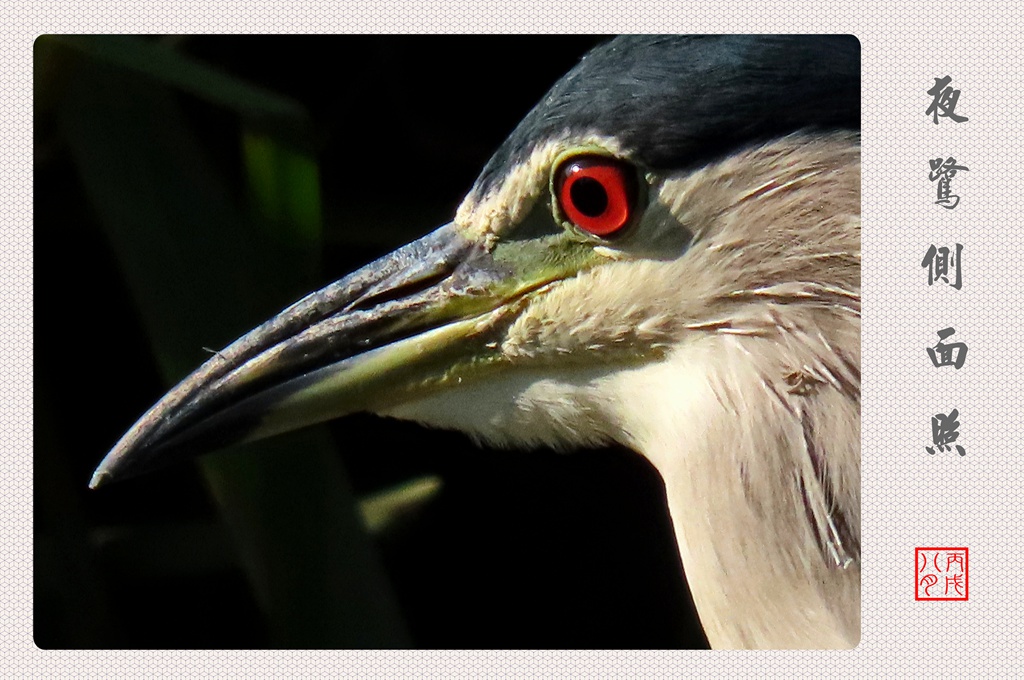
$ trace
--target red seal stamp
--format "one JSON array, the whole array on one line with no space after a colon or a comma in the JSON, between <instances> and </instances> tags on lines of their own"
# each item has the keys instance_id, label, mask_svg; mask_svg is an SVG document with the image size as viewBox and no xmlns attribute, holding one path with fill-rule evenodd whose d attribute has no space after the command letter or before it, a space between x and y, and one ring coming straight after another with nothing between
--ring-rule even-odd
<instances>
[{"instance_id":1,"label":"red seal stamp","mask_svg":"<svg viewBox=\"0 0 1024 680\"><path fill-rule=\"evenodd\" d=\"M958 601L966 601L968 597L968 547L923 547L915 549L915 600Z\"/></svg>"}]
</instances>

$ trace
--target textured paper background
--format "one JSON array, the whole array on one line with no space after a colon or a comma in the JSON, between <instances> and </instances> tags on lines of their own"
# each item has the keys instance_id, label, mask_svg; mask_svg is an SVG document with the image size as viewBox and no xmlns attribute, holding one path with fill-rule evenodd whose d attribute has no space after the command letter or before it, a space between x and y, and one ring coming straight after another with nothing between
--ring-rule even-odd
<instances>
[{"instance_id":1,"label":"textured paper background","mask_svg":"<svg viewBox=\"0 0 1024 680\"><path fill-rule=\"evenodd\" d=\"M936 4L735 3L595 4L401 3L383 7L340 2L321 7L290 3L108 3L7 4L3 45L2 181L4 246L0 254L4 303L2 444L7 463L2 490L3 533L2 628L4 673L20 677L200 676L205 677L342 675L385 677L642 677L703 675L798 676L1006 676L1019 665L1021 512L1020 321L1021 190L1020 82L1022 76L1020 14L1010 3ZM863 47L864 387L863 428L863 637L853 652L319 652L43 652L32 645L32 498L32 188L32 40L41 33L342 32L352 31L654 32L829 32L857 34ZM969 546L971 581L969 602L914 602L914 546ZM929 244L964 243L964 290L928 286L920 262ZM954 212L934 207L927 160L951 154L971 169L953 182L963 201ZM927 456L930 415L954 408L961 410L961 439L968 456ZM957 112L971 117L968 123L934 125L924 114L933 78L949 74L962 93ZM932 369L924 350L947 325L971 348L966 367L959 371Z\"/></svg>"}]
</instances>

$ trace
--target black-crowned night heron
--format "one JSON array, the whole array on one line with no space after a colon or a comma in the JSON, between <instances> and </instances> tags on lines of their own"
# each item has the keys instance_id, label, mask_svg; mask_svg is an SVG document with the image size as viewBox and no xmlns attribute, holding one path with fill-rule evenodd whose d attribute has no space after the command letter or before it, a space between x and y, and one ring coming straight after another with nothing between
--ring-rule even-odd
<instances>
[{"instance_id":1,"label":"black-crowned night heron","mask_svg":"<svg viewBox=\"0 0 1024 680\"><path fill-rule=\"evenodd\" d=\"M490 445L576 448L616 441L646 456L662 474L683 563L708 640L717 648L851 647L859 639L859 45L851 37L621 37L599 47L557 83L496 152L449 224L288 307L220 352L165 396L129 430L96 470L92 486L233 442L264 437L360 410L461 430Z\"/></svg>"}]
</instances>

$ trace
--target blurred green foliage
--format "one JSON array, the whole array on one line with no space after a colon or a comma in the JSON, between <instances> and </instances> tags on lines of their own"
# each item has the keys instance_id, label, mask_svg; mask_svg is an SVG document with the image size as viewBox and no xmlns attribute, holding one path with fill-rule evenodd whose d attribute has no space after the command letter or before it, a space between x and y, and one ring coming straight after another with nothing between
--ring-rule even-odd
<instances>
[{"instance_id":1,"label":"blurred green foliage","mask_svg":"<svg viewBox=\"0 0 1024 680\"><path fill-rule=\"evenodd\" d=\"M36 51L41 60L58 59L74 74L63 83L58 121L91 203L128 281L168 388L194 368L198 331L227 339L279 304L282 297L315 281L321 242L319 174L307 139L309 120L301 105L224 75L149 39L119 37L40 38ZM242 453L203 459L205 478L243 558L246 572L270 624L270 643L276 646L352 647L404 646L408 641L398 609L361 522L351 487L325 430L311 427L296 437L253 444ZM180 90L237 115L237 140L246 172L249 207L232 195L222 175L207 158L202 143L189 128L176 96ZM296 146L259 129L288 129Z\"/></svg>"}]
</instances>

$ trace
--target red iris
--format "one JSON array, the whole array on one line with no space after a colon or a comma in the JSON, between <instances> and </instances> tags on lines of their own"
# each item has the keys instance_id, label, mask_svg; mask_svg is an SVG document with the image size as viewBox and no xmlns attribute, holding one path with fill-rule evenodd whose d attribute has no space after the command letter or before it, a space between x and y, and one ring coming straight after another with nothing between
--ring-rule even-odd
<instances>
[{"instance_id":1,"label":"red iris","mask_svg":"<svg viewBox=\"0 0 1024 680\"><path fill-rule=\"evenodd\" d=\"M595 236L604 237L615 234L629 223L632 216L637 190L636 174L632 167L618 160L601 156L578 156L567 161L559 169L557 195L562 212L577 227Z\"/></svg>"}]
</instances>

